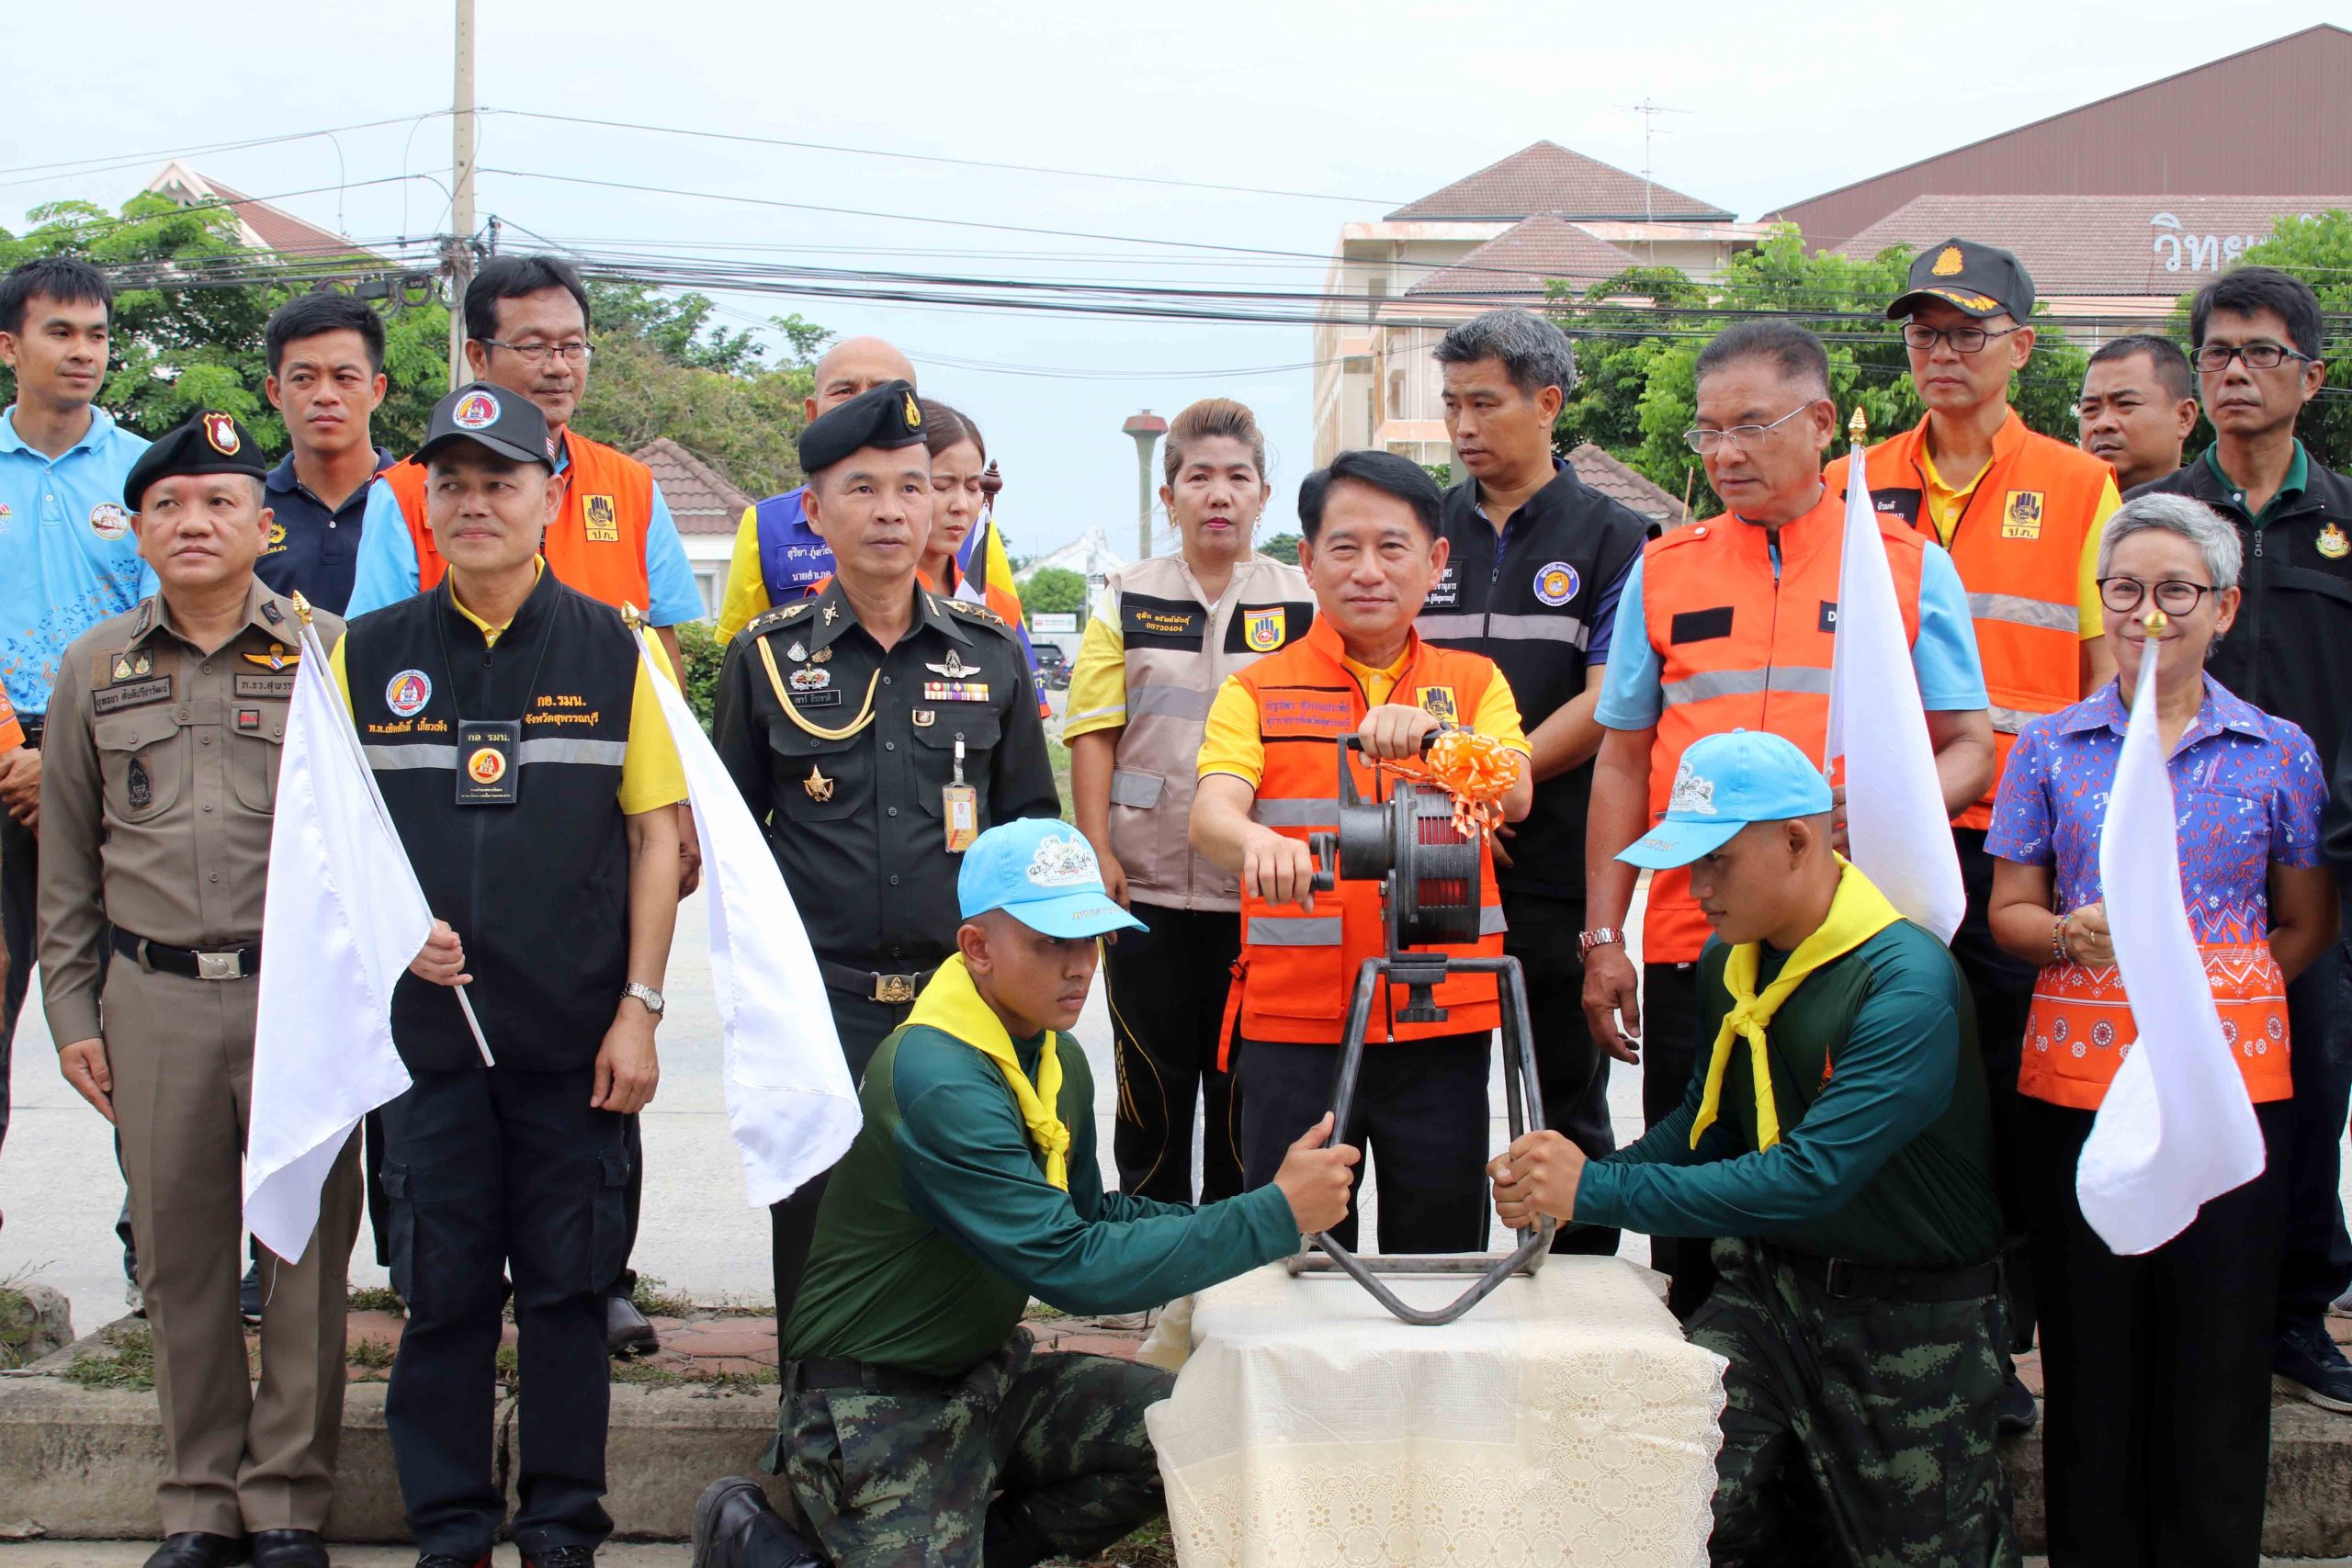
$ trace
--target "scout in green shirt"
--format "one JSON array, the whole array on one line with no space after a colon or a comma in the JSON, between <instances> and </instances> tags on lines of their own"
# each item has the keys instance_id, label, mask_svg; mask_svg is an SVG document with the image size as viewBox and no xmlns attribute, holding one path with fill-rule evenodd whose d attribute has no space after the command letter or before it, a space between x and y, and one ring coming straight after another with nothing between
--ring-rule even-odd
<instances>
[{"instance_id":1,"label":"scout in green shirt","mask_svg":"<svg viewBox=\"0 0 2352 1568\"><path fill-rule=\"evenodd\" d=\"M1668 1235L1713 1235L1720 1281L1688 1323L1690 1338L1727 1359L1713 1551L1714 1562L2018 1564L2007 1483L1995 1453L2001 1315L1987 1091L1963 985L1943 943L1904 919L1867 878L1831 850L1831 790L1803 752L1781 737L1743 730L1705 738L1685 752L1664 822L1619 857L1641 867L1690 866L1692 892L1717 931L1700 959L1703 1050L1685 1104L1635 1145L1596 1163L1552 1131L1522 1136L1491 1165L1499 1219L1516 1228L1538 1215ZM1801 1527L1783 1496L1792 1479L1818 1499Z\"/></svg>"},{"instance_id":2,"label":"scout in green shirt","mask_svg":"<svg viewBox=\"0 0 2352 1568\"><path fill-rule=\"evenodd\" d=\"M1102 1191L1097 1168L1092 1085L1083 1051L1068 1035L1091 987L1102 934L1143 927L1107 895L1087 840L1057 820L1023 819L989 829L966 852L958 879L958 952L942 965L904 1023L879 1045L860 1088L864 1126L826 1188L803 1287L783 1333L785 1398L768 1468L786 1478L802 1515L837 1568L915 1562L972 1568L1093 1555L1162 1510L1159 1475L1142 1415L1168 1393L1169 1373L1114 1358L1035 1353L1019 1321L1033 1295L1064 1310L1097 1314L1158 1305L1293 1254L1301 1237L1343 1218L1357 1151L1325 1144L1329 1117L1298 1140L1271 1184L1199 1209ZM749 1482L730 1477L707 1491L696 1519L697 1564L712 1568L784 1568L800 1549Z\"/></svg>"}]
</instances>

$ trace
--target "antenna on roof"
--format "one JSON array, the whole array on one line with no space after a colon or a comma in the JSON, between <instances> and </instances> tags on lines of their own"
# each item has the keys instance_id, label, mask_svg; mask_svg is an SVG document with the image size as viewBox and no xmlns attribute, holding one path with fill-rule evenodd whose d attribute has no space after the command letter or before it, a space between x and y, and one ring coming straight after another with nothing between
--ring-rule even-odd
<instances>
[{"instance_id":1,"label":"antenna on roof","mask_svg":"<svg viewBox=\"0 0 2352 1568\"><path fill-rule=\"evenodd\" d=\"M1654 221L1652 140L1656 132L1656 118L1664 114L1687 114L1692 111L1657 105L1646 96L1641 103L1619 107L1642 115L1645 122L1644 164L1641 173L1644 183L1645 221Z\"/></svg>"}]
</instances>

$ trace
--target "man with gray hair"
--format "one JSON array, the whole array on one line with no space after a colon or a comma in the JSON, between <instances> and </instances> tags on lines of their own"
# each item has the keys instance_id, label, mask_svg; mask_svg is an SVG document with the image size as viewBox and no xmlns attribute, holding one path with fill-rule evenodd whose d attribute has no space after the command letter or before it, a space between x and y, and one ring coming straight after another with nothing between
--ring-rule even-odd
<instances>
[{"instance_id":1,"label":"man with gray hair","mask_svg":"<svg viewBox=\"0 0 2352 1568\"><path fill-rule=\"evenodd\" d=\"M1558 326L1531 310L1498 309L1453 327L1437 345L1447 428L1464 475L1444 495L1441 526L1451 552L1416 625L1427 641L1483 655L1500 668L1518 699L1532 751L1535 802L1526 820L1497 831L1493 855L1507 922L1506 952L1524 964L1546 1125L1563 1130L1588 1156L1601 1157L1615 1148L1606 1099L1607 1065L1586 1024L1581 1003L1585 822L1600 730L1593 716L1620 592L1649 530L1645 518L1585 485L1554 449L1553 428L1577 376L1571 344ZM1609 1255L1617 1250L1616 1230L1563 1229L1554 1250Z\"/></svg>"}]
</instances>

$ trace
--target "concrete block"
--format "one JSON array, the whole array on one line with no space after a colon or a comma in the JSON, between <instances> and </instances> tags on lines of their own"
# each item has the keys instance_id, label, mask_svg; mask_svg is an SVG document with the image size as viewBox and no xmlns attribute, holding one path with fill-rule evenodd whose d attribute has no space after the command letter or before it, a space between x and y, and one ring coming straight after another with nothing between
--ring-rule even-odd
<instances>
[{"instance_id":1,"label":"concrete block","mask_svg":"<svg viewBox=\"0 0 2352 1568\"><path fill-rule=\"evenodd\" d=\"M619 1538L630 1540L682 1540L690 1536L695 1501L712 1479L738 1473L759 1480L774 1503L789 1515L790 1506L780 1480L759 1473L758 1461L775 1433L779 1392L772 1386L740 1392L690 1386L637 1387L614 1387L607 1455L608 1493L605 1501Z\"/></svg>"}]
</instances>

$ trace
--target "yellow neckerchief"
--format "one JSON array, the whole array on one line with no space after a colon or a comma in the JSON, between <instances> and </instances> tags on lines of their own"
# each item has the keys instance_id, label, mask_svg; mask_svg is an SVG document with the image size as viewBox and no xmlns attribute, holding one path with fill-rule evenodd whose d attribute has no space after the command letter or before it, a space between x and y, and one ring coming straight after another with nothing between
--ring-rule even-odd
<instances>
[{"instance_id":1,"label":"yellow neckerchief","mask_svg":"<svg viewBox=\"0 0 2352 1568\"><path fill-rule=\"evenodd\" d=\"M1771 1149L1781 1138L1770 1069L1766 1029L1778 1008L1812 972L1849 953L1903 918L1867 877L1840 856L1841 877L1826 919L1791 955L1781 972L1759 997L1754 989L1760 961L1760 942L1731 946L1722 976L1732 1000L1713 1046L1702 1103L1690 1134L1692 1149L1719 1116L1724 1078L1738 1035L1747 1038L1757 1101L1758 1149Z\"/></svg>"},{"instance_id":2,"label":"yellow neckerchief","mask_svg":"<svg viewBox=\"0 0 2352 1568\"><path fill-rule=\"evenodd\" d=\"M906 1022L937 1029L970 1045L997 1064L1012 1089L1031 1141L1046 1158L1046 1178L1053 1187L1068 1191L1067 1158L1071 1134L1054 1111L1064 1077L1057 1052L1057 1037L1050 1029L1045 1033L1035 1087L1023 1070L1008 1031L978 992L960 953L942 964L915 1003Z\"/></svg>"}]
</instances>

